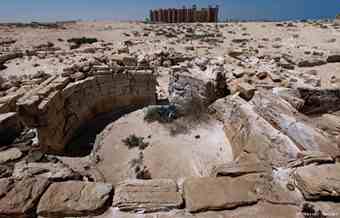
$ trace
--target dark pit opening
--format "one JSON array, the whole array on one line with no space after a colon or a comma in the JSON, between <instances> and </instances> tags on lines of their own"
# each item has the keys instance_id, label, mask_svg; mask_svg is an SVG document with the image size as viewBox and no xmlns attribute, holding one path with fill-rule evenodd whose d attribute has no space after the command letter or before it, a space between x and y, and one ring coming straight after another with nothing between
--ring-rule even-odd
<instances>
[{"instance_id":1,"label":"dark pit opening","mask_svg":"<svg viewBox=\"0 0 340 218\"><path fill-rule=\"evenodd\" d=\"M106 126L123 116L127 114L137 110L143 108L142 106L131 106L129 107L124 107L116 109L108 113L104 113L97 116L93 119L86 122L78 129L70 141L66 144L65 149L63 155L70 157L82 157L86 156L90 154L95 143L96 137L99 134L104 130Z\"/></svg>"}]
</instances>

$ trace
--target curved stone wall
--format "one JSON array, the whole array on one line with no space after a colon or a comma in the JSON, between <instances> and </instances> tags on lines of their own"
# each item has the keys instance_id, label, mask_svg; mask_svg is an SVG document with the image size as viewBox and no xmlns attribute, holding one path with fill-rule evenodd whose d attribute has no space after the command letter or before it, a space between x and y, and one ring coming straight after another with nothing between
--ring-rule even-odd
<instances>
[{"instance_id":1,"label":"curved stone wall","mask_svg":"<svg viewBox=\"0 0 340 218\"><path fill-rule=\"evenodd\" d=\"M156 103L156 78L151 70L125 70L122 72L115 72L109 69L104 68L95 71L86 77L73 82L71 77L53 77L44 82L31 92L26 94L17 101L17 110L20 116L28 127L37 128L41 146L49 152L59 152L63 151L65 145L72 137L77 129L86 121L92 119L99 114L112 111L116 108L120 108L130 106L142 106Z\"/></svg>"}]
</instances>

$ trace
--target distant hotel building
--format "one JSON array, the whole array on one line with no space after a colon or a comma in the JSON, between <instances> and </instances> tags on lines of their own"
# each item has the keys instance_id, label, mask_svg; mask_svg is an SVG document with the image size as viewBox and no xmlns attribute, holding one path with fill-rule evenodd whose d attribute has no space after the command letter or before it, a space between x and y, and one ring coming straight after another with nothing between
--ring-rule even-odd
<instances>
[{"instance_id":1,"label":"distant hotel building","mask_svg":"<svg viewBox=\"0 0 340 218\"><path fill-rule=\"evenodd\" d=\"M169 8L171 9L166 9L150 10L150 21L154 23L162 22L165 23L175 23L196 22L217 22L218 20L218 14L219 10L218 6L214 7L209 6L208 8L203 8L199 10L197 8L194 4L192 8L188 8L184 7L181 9Z\"/></svg>"}]
</instances>

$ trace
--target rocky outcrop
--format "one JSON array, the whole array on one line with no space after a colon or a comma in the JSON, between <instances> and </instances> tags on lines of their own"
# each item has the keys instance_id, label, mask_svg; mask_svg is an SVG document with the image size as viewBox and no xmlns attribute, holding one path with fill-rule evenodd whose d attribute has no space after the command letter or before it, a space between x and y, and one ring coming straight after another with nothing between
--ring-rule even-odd
<instances>
[{"instance_id":1,"label":"rocky outcrop","mask_svg":"<svg viewBox=\"0 0 340 218\"><path fill-rule=\"evenodd\" d=\"M3 145L7 145L12 143L15 138L19 135L22 129L22 125L18 118L17 113L3 113L5 114L0 114L0 146Z\"/></svg>"},{"instance_id":2,"label":"rocky outcrop","mask_svg":"<svg viewBox=\"0 0 340 218\"><path fill-rule=\"evenodd\" d=\"M338 89L314 89L302 87L299 87L298 90L302 99L305 101L303 108L301 110L302 113L307 114L320 114L339 110L340 108L340 90Z\"/></svg>"},{"instance_id":3,"label":"rocky outcrop","mask_svg":"<svg viewBox=\"0 0 340 218\"><path fill-rule=\"evenodd\" d=\"M23 53L19 52L15 52L6 54L0 56L0 68L2 68L2 67L7 61L18 58L23 57Z\"/></svg>"},{"instance_id":4,"label":"rocky outcrop","mask_svg":"<svg viewBox=\"0 0 340 218\"><path fill-rule=\"evenodd\" d=\"M317 125L318 127L331 135L336 136L340 136L340 117L332 114L323 114L317 121Z\"/></svg>"},{"instance_id":5,"label":"rocky outcrop","mask_svg":"<svg viewBox=\"0 0 340 218\"><path fill-rule=\"evenodd\" d=\"M37 213L42 216L49 217L68 217L77 216L98 215L98 211L99 211L105 207L105 204L108 200L112 191L112 185L108 184L100 183L91 183L72 181L68 181L70 182L55 183L51 185L42 197L40 201L37 209Z\"/></svg>"},{"instance_id":6,"label":"rocky outcrop","mask_svg":"<svg viewBox=\"0 0 340 218\"><path fill-rule=\"evenodd\" d=\"M110 112L118 108L142 106L155 103L155 93L156 81L152 71L146 70L125 70L121 68L99 68L87 77L78 81L72 82L72 78L68 77L55 77L47 80L36 88L26 94L17 101L17 109L20 116L28 127L37 128L40 144L44 146L45 151L52 152L58 152L63 151L65 144L74 136L75 132L84 122L89 120L101 113Z\"/></svg>"},{"instance_id":7,"label":"rocky outcrop","mask_svg":"<svg viewBox=\"0 0 340 218\"><path fill-rule=\"evenodd\" d=\"M299 66L297 67L313 67L323 65L327 63L328 62L324 59L316 57L305 57L307 58L299 59L296 64Z\"/></svg>"},{"instance_id":8,"label":"rocky outcrop","mask_svg":"<svg viewBox=\"0 0 340 218\"><path fill-rule=\"evenodd\" d=\"M340 62L340 51L333 51L328 55L327 62L330 63L336 63Z\"/></svg>"},{"instance_id":9,"label":"rocky outcrop","mask_svg":"<svg viewBox=\"0 0 340 218\"><path fill-rule=\"evenodd\" d=\"M298 90L294 89L279 87L277 87L273 89L273 95L277 96L283 99L291 104L295 109L300 110L303 108L304 104L305 103L300 94Z\"/></svg>"},{"instance_id":10,"label":"rocky outcrop","mask_svg":"<svg viewBox=\"0 0 340 218\"><path fill-rule=\"evenodd\" d=\"M186 204L186 208L191 212L195 212L207 210L215 210L230 209L238 207L255 203L259 200L256 191L256 180L248 176L232 179L227 177L211 178L208 177L204 178L198 178L186 179L183 186L184 188L184 196Z\"/></svg>"},{"instance_id":11,"label":"rocky outcrop","mask_svg":"<svg viewBox=\"0 0 340 218\"><path fill-rule=\"evenodd\" d=\"M340 164L326 164L328 165L312 166L312 165L299 168L296 172L295 177L296 182L297 186L303 194L306 199L310 200L314 200L326 198L331 199L333 198L338 199L340 198Z\"/></svg>"},{"instance_id":12,"label":"rocky outcrop","mask_svg":"<svg viewBox=\"0 0 340 218\"><path fill-rule=\"evenodd\" d=\"M245 162L240 163L236 162L232 162L224 164L215 167L212 172L211 175L215 177L225 176L234 177L241 176L246 174L261 173L267 172L271 170L271 168L261 163Z\"/></svg>"},{"instance_id":13,"label":"rocky outcrop","mask_svg":"<svg viewBox=\"0 0 340 218\"><path fill-rule=\"evenodd\" d=\"M330 139L326 133L316 127L311 120L307 117L299 113L298 111L285 101L280 98L278 98L269 93L257 92L253 98L251 102L255 109L257 113L273 126L287 136L296 143L300 150L315 151L320 151L329 154L337 156L338 150L336 143Z\"/></svg>"},{"instance_id":14,"label":"rocky outcrop","mask_svg":"<svg viewBox=\"0 0 340 218\"><path fill-rule=\"evenodd\" d=\"M13 161L18 159L22 156L22 152L17 148L9 148L9 149L2 151L0 151L0 164L3 164L10 161Z\"/></svg>"},{"instance_id":15,"label":"rocky outcrop","mask_svg":"<svg viewBox=\"0 0 340 218\"><path fill-rule=\"evenodd\" d=\"M32 217L32 213L34 215L36 206L41 196L47 188L49 184L48 180L43 178L34 177L32 178L25 178L22 180L16 180L8 178L0 179L0 217Z\"/></svg>"},{"instance_id":16,"label":"rocky outcrop","mask_svg":"<svg viewBox=\"0 0 340 218\"><path fill-rule=\"evenodd\" d=\"M39 175L39 177L47 178L51 181L63 181L67 180L80 178L80 175L64 164L60 162L33 162L27 163L26 161L22 161L14 165L13 177L19 179L26 177L30 177Z\"/></svg>"},{"instance_id":17,"label":"rocky outcrop","mask_svg":"<svg viewBox=\"0 0 340 218\"><path fill-rule=\"evenodd\" d=\"M238 90L240 94L238 95L244 99L248 101L248 100L252 100L250 99L254 96L256 89L256 88L248 83L242 82L237 86L237 92Z\"/></svg>"},{"instance_id":18,"label":"rocky outcrop","mask_svg":"<svg viewBox=\"0 0 340 218\"><path fill-rule=\"evenodd\" d=\"M299 153L298 159L291 162L291 163L287 166L292 168L295 167L305 166L311 164L317 164L334 163L334 159L330 154L322 153L324 152L306 151L301 151L303 152Z\"/></svg>"},{"instance_id":19,"label":"rocky outcrop","mask_svg":"<svg viewBox=\"0 0 340 218\"><path fill-rule=\"evenodd\" d=\"M181 68L174 68L170 75L169 88L169 99L170 103L174 104L178 110L182 114L187 114L192 113L192 110L198 110L204 108L211 103L219 98L224 97L228 93L228 89L225 80L226 80L225 73L223 68L217 68L207 72L201 70L196 68L190 70Z\"/></svg>"},{"instance_id":20,"label":"rocky outcrop","mask_svg":"<svg viewBox=\"0 0 340 218\"><path fill-rule=\"evenodd\" d=\"M225 98L217 100L210 108L213 113L224 123L224 127L227 138L229 139L233 149L233 154L235 159L254 159L275 165L276 166L282 166L287 164L290 159L295 159L299 151L298 146L287 136L283 134L257 113L251 104L237 96L229 96Z\"/></svg>"},{"instance_id":21,"label":"rocky outcrop","mask_svg":"<svg viewBox=\"0 0 340 218\"><path fill-rule=\"evenodd\" d=\"M182 205L183 201L181 195L178 191L177 185L174 181L165 179L161 179L159 180L130 180L120 183L116 188L114 197L113 202L113 206L117 207L121 210L126 211L139 211L150 212L166 210L178 208Z\"/></svg>"}]
</instances>

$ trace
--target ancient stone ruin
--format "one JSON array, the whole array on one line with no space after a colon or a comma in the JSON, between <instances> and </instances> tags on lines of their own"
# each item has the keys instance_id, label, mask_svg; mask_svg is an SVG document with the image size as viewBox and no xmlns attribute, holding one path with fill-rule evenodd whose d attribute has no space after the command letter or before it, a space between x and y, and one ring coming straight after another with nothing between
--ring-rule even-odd
<instances>
[{"instance_id":1,"label":"ancient stone ruin","mask_svg":"<svg viewBox=\"0 0 340 218\"><path fill-rule=\"evenodd\" d=\"M119 23L98 22L63 22L57 26L33 25L0 25L0 84L0 218L211 218L314 218L339 217L340 213L340 52L339 25L334 21L235 23L185 23L171 24ZM163 22L177 22L188 17L175 20L177 11L167 10L168 16ZM160 11L153 11L153 17Z\"/></svg>"},{"instance_id":2,"label":"ancient stone ruin","mask_svg":"<svg viewBox=\"0 0 340 218\"><path fill-rule=\"evenodd\" d=\"M163 23L176 23L197 22L217 22L218 20L218 14L219 10L218 6L214 7L214 8L210 6L208 8L196 9L198 8L194 5L192 8L188 8L184 7L181 9L177 9L173 8L165 9L150 10L150 21L154 23L162 22Z\"/></svg>"}]
</instances>

